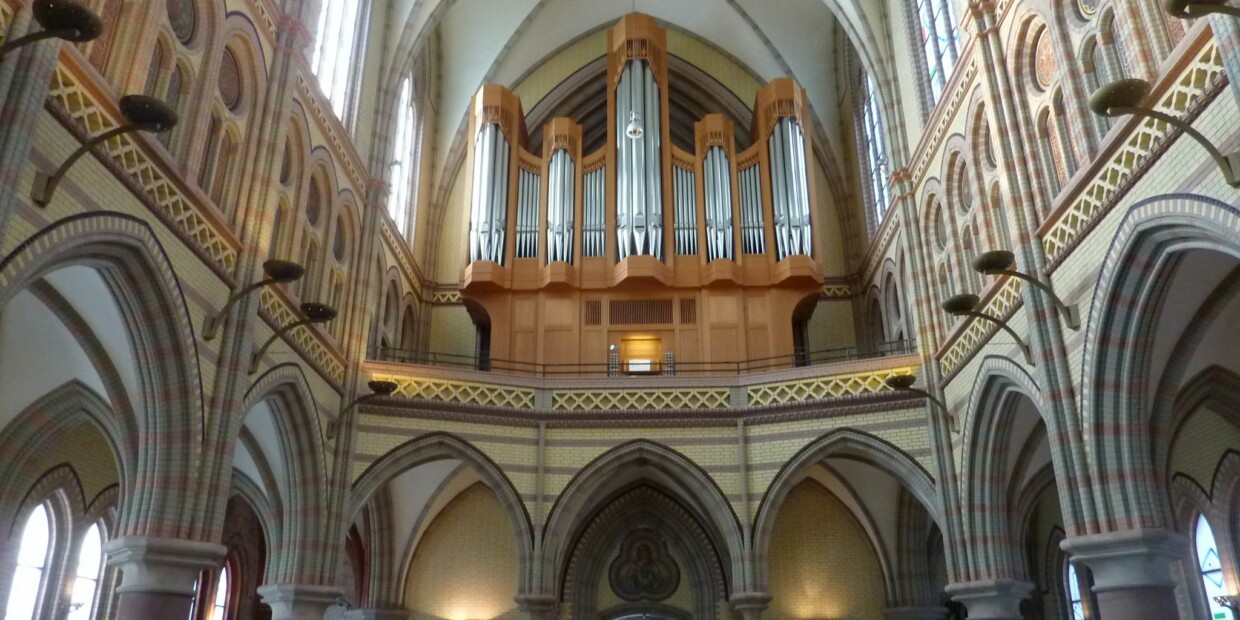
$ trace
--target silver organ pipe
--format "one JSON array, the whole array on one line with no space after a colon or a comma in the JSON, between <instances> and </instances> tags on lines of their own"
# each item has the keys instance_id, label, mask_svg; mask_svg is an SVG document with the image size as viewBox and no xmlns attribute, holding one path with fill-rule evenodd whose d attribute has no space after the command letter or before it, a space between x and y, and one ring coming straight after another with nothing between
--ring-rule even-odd
<instances>
[{"instance_id":1,"label":"silver organ pipe","mask_svg":"<svg viewBox=\"0 0 1240 620\"><path fill-rule=\"evenodd\" d=\"M777 247L777 261L791 255L813 255L812 240L804 135L798 122L793 117L784 117L778 121L768 143L770 151L775 236Z\"/></svg>"},{"instance_id":2,"label":"silver organ pipe","mask_svg":"<svg viewBox=\"0 0 1240 620\"><path fill-rule=\"evenodd\" d=\"M693 170L674 166L675 234L675 251L677 255L690 255L697 254L697 236L698 238L695 181L696 174Z\"/></svg>"},{"instance_id":3,"label":"silver organ pipe","mask_svg":"<svg viewBox=\"0 0 1240 620\"><path fill-rule=\"evenodd\" d=\"M662 235L661 119L659 88L649 64L643 60L629 60L622 74L616 91L617 153L617 217L618 259L623 260L632 255L649 255L663 259ZM640 139L631 139L625 134L635 112L644 132Z\"/></svg>"},{"instance_id":4,"label":"silver organ pipe","mask_svg":"<svg viewBox=\"0 0 1240 620\"><path fill-rule=\"evenodd\" d=\"M600 257L605 255L605 214L606 194L605 190L606 174L606 168L601 167L584 175L583 234L583 256L590 257Z\"/></svg>"},{"instance_id":5,"label":"silver organ pipe","mask_svg":"<svg viewBox=\"0 0 1240 620\"><path fill-rule=\"evenodd\" d=\"M765 252L765 235L763 219L762 199L760 169L756 164L739 172L742 237L743 252L747 254L760 254Z\"/></svg>"},{"instance_id":6,"label":"silver organ pipe","mask_svg":"<svg viewBox=\"0 0 1240 620\"><path fill-rule=\"evenodd\" d=\"M538 251L538 218L541 190L541 178L539 174L520 168L518 185L519 193L517 208L516 238L516 258L536 258Z\"/></svg>"},{"instance_id":7,"label":"silver organ pipe","mask_svg":"<svg viewBox=\"0 0 1240 620\"><path fill-rule=\"evenodd\" d=\"M575 165L567 150L558 148L552 156L549 168L547 224L547 262L573 262L573 248L575 197Z\"/></svg>"},{"instance_id":8,"label":"silver organ pipe","mask_svg":"<svg viewBox=\"0 0 1240 620\"><path fill-rule=\"evenodd\" d=\"M704 180L705 194L706 231L707 239L708 261L719 259L733 260L735 257L733 245L733 222L730 165L726 153L722 147L714 146L708 151L704 163L705 176Z\"/></svg>"},{"instance_id":9,"label":"silver organ pipe","mask_svg":"<svg viewBox=\"0 0 1240 620\"><path fill-rule=\"evenodd\" d=\"M510 146L499 125L494 123L487 123L479 130L475 140L475 152L473 166L473 188L470 227L470 261L487 260L503 264L504 256L508 195L508 179Z\"/></svg>"}]
</instances>

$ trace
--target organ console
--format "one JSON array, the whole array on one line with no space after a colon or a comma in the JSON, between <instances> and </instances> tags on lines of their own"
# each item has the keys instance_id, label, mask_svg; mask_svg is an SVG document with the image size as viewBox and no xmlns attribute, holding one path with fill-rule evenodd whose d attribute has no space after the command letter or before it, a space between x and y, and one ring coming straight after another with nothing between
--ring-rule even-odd
<instances>
[{"instance_id":1,"label":"organ console","mask_svg":"<svg viewBox=\"0 0 1240 620\"><path fill-rule=\"evenodd\" d=\"M798 344L796 326L808 319L822 290L823 276L816 252L820 230L811 162L812 143L804 128L809 120L805 92L790 79L777 79L758 91L751 128L752 146L738 152L733 123L720 114L709 114L694 125L695 153L682 150L670 142L667 33L649 16L634 13L621 19L608 35L607 143L594 153L582 153L582 127L566 117L553 119L545 126L541 154L526 151L527 132L519 99L499 85L485 85L472 100L467 174L470 191L467 260L461 279L461 293L474 320L489 337L492 358L539 364L617 364L637 372L667 372L670 367L791 355Z\"/></svg>"}]
</instances>

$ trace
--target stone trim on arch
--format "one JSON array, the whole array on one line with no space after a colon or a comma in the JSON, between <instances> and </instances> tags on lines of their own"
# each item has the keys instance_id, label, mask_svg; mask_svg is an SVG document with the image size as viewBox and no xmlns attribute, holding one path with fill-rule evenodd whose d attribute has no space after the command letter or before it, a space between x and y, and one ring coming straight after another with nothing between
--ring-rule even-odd
<instances>
[{"instance_id":1,"label":"stone trim on arch","mask_svg":"<svg viewBox=\"0 0 1240 620\"><path fill-rule=\"evenodd\" d=\"M969 399L965 411L966 419L957 421L963 430L962 444L966 448L975 444L977 440L974 436L978 429L982 427L982 422L978 413L986 411L986 401L993 399L993 395L988 392L996 382L1002 383L1001 387L1005 389L1013 389L1030 399L1040 413L1047 410L1049 404L1036 379L1017 361L1003 356L989 355L983 358L975 373L973 385L969 393Z\"/></svg>"},{"instance_id":2,"label":"stone trim on arch","mask_svg":"<svg viewBox=\"0 0 1240 620\"><path fill-rule=\"evenodd\" d=\"M1143 382L1151 344L1144 340L1165 292L1159 283L1173 254L1201 248L1240 257L1240 209L1201 195L1171 194L1148 199L1132 206L1118 227L1102 263L1085 327L1082 357L1081 405L1083 433L1088 443L1090 485L1093 489L1099 531L1103 532L1142 527L1161 527L1170 515L1154 475L1149 450L1149 413L1122 387ZM1119 479L1114 473L1143 465L1142 472Z\"/></svg>"},{"instance_id":3,"label":"stone trim on arch","mask_svg":"<svg viewBox=\"0 0 1240 620\"><path fill-rule=\"evenodd\" d=\"M571 545L594 512L629 487L640 482L653 486L672 497L689 511L711 536L713 545L721 557L724 572L731 580L731 591L743 591L745 546L740 520L718 485L703 468L676 450L654 441L639 439L620 444L597 457L578 472L559 494L549 511L542 538L545 542L538 570L542 582L533 585L540 588L540 593L554 595L570 559Z\"/></svg>"},{"instance_id":4,"label":"stone trim on arch","mask_svg":"<svg viewBox=\"0 0 1240 620\"><path fill-rule=\"evenodd\" d=\"M831 431L805 446L785 463L766 490L757 508L753 531L752 552L754 559L754 587L759 591L769 590L769 552L775 524L779 511L791 490L804 479L812 468L827 458L839 454L864 457L867 463L880 469L890 475L909 491L941 527L943 513L934 481L928 472L909 455L891 443L865 432L850 428L839 428Z\"/></svg>"},{"instance_id":5,"label":"stone trim on arch","mask_svg":"<svg viewBox=\"0 0 1240 620\"><path fill-rule=\"evenodd\" d=\"M514 531L519 566L518 593L529 592L534 549L533 526L527 509L511 480L491 458L467 441L449 433L436 432L425 434L401 444L373 463L359 475L353 485L349 509L345 514L351 524L366 504L382 487L404 471L430 461L445 459L459 460L473 468L498 499L508 516Z\"/></svg>"},{"instance_id":6,"label":"stone trim on arch","mask_svg":"<svg viewBox=\"0 0 1240 620\"><path fill-rule=\"evenodd\" d=\"M718 604L728 601L729 591L725 570L710 535L690 512L675 499L649 485L639 483L620 494L591 516L589 523L576 540L560 582L561 601L571 606L574 617L596 617L602 610L597 609L597 588L592 588L593 583L581 583L584 578L594 576L606 579L608 566L614 558L611 554L615 542L622 539L626 532L641 526L648 526L670 534L682 547L681 583L689 586L695 593L693 617L718 618Z\"/></svg>"},{"instance_id":7,"label":"stone trim on arch","mask_svg":"<svg viewBox=\"0 0 1240 620\"><path fill-rule=\"evenodd\" d=\"M329 474L324 456L326 451L317 403L299 365L283 364L268 371L254 382L245 397L245 417L259 403L267 401L275 424L281 454L271 456L284 459L287 476L281 521L279 546L272 545L270 576L268 583L294 583L304 585L332 585L336 576L335 559L337 554L324 551L337 548L330 512L324 509L329 503Z\"/></svg>"}]
</instances>

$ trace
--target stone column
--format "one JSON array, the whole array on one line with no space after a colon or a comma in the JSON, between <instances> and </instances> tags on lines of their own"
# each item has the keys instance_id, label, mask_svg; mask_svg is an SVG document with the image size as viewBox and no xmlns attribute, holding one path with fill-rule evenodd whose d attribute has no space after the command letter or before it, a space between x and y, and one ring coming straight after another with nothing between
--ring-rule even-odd
<instances>
[{"instance_id":1,"label":"stone column","mask_svg":"<svg viewBox=\"0 0 1240 620\"><path fill-rule=\"evenodd\" d=\"M1090 568L1094 579L1093 591L1097 598L1100 616L1106 618L1123 618L1127 620L1175 620L1179 618L1172 566L1182 560L1189 551L1189 542L1186 537L1168 530L1149 528L1072 537L1061 542L1061 548L1070 554L1073 561L1082 563Z\"/></svg>"},{"instance_id":2,"label":"stone column","mask_svg":"<svg viewBox=\"0 0 1240 620\"><path fill-rule=\"evenodd\" d=\"M204 570L218 568L227 551L224 546L207 542L137 536L127 536L108 541L104 546L108 564L121 570L121 584L116 590L118 594L118 618L187 618L196 596L199 576Z\"/></svg>"},{"instance_id":3,"label":"stone column","mask_svg":"<svg viewBox=\"0 0 1240 620\"><path fill-rule=\"evenodd\" d=\"M326 610L338 601L343 592L340 588L332 586L313 586L293 584L272 584L258 587L257 592L262 598L262 602L270 606L272 610L272 620L322 620Z\"/></svg>"},{"instance_id":4,"label":"stone column","mask_svg":"<svg viewBox=\"0 0 1240 620\"><path fill-rule=\"evenodd\" d=\"M11 53L0 62L0 126L5 128L0 134L0 236L4 235L9 221L18 207L19 194L28 195L30 187L20 185L21 177L29 167L36 125L42 115L59 55L61 44L54 40L32 44ZM20 3L7 35L10 41L40 27L32 20L28 3Z\"/></svg>"},{"instance_id":5,"label":"stone column","mask_svg":"<svg viewBox=\"0 0 1240 620\"><path fill-rule=\"evenodd\" d=\"M1023 620L1019 608L1022 600L1029 597L1033 591L1034 585L1028 582L1008 579L998 579L949 584L945 590L953 599L966 605L969 620Z\"/></svg>"},{"instance_id":6,"label":"stone column","mask_svg":"<svg viewBox=\"0 0 1240 620\"><path fill-rule=\"evenodd\" d=\"M410 612L402 609L356 609L345 612L344 617L348 620L407 620L409 616Z\"/></svg>"},{"instance_id":7,"label":"stone column","mask_svg":"<svg viewBox=\"0 0 1240 620\"><path fill-rule=\"evenodd\" d=\"M762 614L769 605L772 597L769 593L761 592L750 592L748 593L738 593L733 595L729 601L735 613L739 615L743 620L760 620Z\"/></svg>"},{"instance_id":8,"label":"stone column","mask_svg":"<svg viewBox=\"0 0 1240 620\"><path fill-rule=\"evenodd\" d=\"M883 610L884 620L947 620L948 616L948 608L941 606L936 607L926 606L908 606L906 607L900 607L888 608Z\"/></svg>"},{"instance_id":9,"label":"stone column","mask_svg":"<svg viewBox=\"0 0 1240 620\"><path fill-rule=\"evenodd\" d=\"M556 596L545 594L526 594L517 596L516 600L521 610L531 620L556 620L559 610L559 602Z\"/></svg>"}]
</instances>

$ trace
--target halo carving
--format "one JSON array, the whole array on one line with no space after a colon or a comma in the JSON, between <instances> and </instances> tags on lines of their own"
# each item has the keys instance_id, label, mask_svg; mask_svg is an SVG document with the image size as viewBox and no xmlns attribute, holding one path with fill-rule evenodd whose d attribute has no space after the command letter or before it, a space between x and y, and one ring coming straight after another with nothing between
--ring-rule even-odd
<instances>
[{"instance_id":1,"label":"halo carving","mask_svg":"<svg viewBox=\"0 0 1240 620\"><path fill-rule=\"evenodd\" d=\"M673 596L679 584L680 576L679 568L669 553L666 541L651 529L639 529L629 534L621 546L609 569L609 580L612 590L624 601L661 601Z\"/></svg>"}]
</instances>

